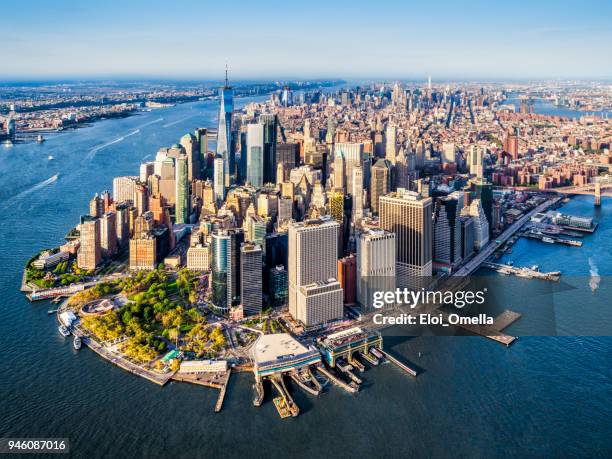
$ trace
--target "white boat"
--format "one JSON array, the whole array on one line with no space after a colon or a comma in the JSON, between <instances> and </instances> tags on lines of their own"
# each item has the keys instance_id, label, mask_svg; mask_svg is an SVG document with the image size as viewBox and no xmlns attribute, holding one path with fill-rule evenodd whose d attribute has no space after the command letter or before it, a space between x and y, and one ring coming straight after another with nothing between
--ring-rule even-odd
<instances>
[{"instance_id":1,"label":"white boat","mask_svg":"<svg viewBox=\"0 0 612 459\"><path fill-rule=\"evenodd\" d=\"M82 341L80 337L79 336L75 336L73 342L73 346L75 350L79 350L80 349L82 345Z\"/></svg>"},{"instance_id":2,"label":"white boat","mask_svg":"<svg viewBox=\"0 0 612 459\"><path fill-rule=\"evenodd\" d=\"M549 237L543 237L541 240L544 242L549 243L553 243L554 245L555 241L555 240Z\"/></svg>"},{"instance_id":3,"label":"white boat","mask_svg":"<svg viewBox=\"0 0 612 459\"><path fill-rule=\"evenodd\" d=\"M67 337L70 335L70 331L66 326L62 325L61 324L58 328L59 332L62 336Z\"/></svg>"},{"instance_id":4,"label":"white boat","mask_svg":"<svg viewBox=\"0 0 612 459\"><path fill-rule=\"evenodd\" d=\"M48 158L49 161L54 160L54 157L51 155L49 155Z\"/></svg>"}]
</instances>

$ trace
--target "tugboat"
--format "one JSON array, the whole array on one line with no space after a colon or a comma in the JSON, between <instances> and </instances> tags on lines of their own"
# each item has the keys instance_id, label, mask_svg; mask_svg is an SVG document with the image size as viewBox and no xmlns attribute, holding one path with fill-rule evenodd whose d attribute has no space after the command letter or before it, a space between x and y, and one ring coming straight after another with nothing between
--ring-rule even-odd
<instances>
[{"instance_id":1,"label":"tugboat","mask_svg":"<svg viewBox=\"0 0 612 459\"><path fill-rule=\"evenodd\" d=\"M73 342L73 346L75 350L79 350L80 349L82 345L82 341L80 337L79 336L75 336Z\"/></svg>"},{"instance_id":2,"label":"tugboat","mask_svg":"<svg viewBox=\"0 0 612 459\"><path fill-rule=\"evenodd\" d=\"M69 329L65 326L64 325L60 325L58 329L60 334L64 337L68 337L70 334L70 333Z\"/></svg>"}]
</instances>

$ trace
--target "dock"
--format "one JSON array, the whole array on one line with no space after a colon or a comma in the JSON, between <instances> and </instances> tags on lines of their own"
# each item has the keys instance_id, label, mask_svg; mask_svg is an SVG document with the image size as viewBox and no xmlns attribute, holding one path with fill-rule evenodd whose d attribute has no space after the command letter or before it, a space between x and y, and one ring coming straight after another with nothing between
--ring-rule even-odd
<instances>
[{"instance_id":1,"label":"dock","mask_svg":"<svg viewBox=\"0 0 612 459\"><path fill-rule=\"evenodd\" d=\"M543 280L558 281L562 272L558 271L548 272L541 272L533 268L510 266L511 265L500 264L486 261L481 265L486 268L491 269L499 273L507 275L514 275L518 277L530 278Z\"/></svg>"},{"instance_id":2,"label":"dock","mask_svg":"<svg viewBox=\"0 0 612 459\"><path fill-rule=\"evenodd\" d=\"M505 310L505 311L494 319L494 323L492 326L492 328L498 331L501 331L509 326L517 320L522 316L520 313L509 310Z\"/></svg>"},{"instance_id":3,"label":"dock","mask_svg":"<svg viewBox=\"0 0 612 459\"><path fill-rule=\"evenodd\" d=\"M565 239L560 237L549 235L545 235L541 233L532 231L525 231L522 235L527 238L539 240L546 243L567 245L571 246L580 247L584 244L582 241L571 239Z\"/></svg>"},{"instance_id":4,"label":"dock","mask_svg":"<svg viewBox=\"0 0 612 459\"><path fill-rule=\"evenodd\" d=\"M504 345L508 347L518 338L516 337L508 335L502 332L502 330L518 319L521 315L515 312L507 310L499 316L494 319L494 323L492 326L467 324L457 324L455 325L477 335L485 337ZM440 309L440 312L448 323L449 313ZM518 314L516 318L513 314ZM507 321L508 323L504 325Z\"/></svg>"},{"instance_id":5,"label":"dock","mask_svg":"<svg viewBox=\"0 0 612 459\"><path fill-rule=\"evenodd\" d=\"M224 380L222 384L222 386L219 392L218 398L215 405L214 411L217 413L221 411L229 381L231 374L231 369L228 369Z\"/></svg>"},{"instance_id":6,"label":"dock","mask_svg":"<svg viewBox=\"0 0 612 459\"><path fill-rule=\"evenodd\" d=\"M278 392L280 396L273 400L281 418L288 417L287 410L290 415L294 417L299 414L299 408L289 393L284 383L282 375L273 374L269 379L274 387Z\"/></svg>"},{"instance_id":7,"label":"dock","mask_svg":"<svg viewBox=\"0 0 612 459\"><path fill-rule=\"evenodd\" d=\"M417 371L406 364L402 362L385 351L381 349L377 349L378 353L379 352L390 362L413 377L417 377L418 373Z\"/></svg>"},{"instance_id":8,"label":"dock","mask_svg":"<svg viewBox=\"0 0 612 459\"><path fill-rule=\"evenodd\" d=\"M321 364L316 366L316 370L325 376L328 380L350 393L357 393L359 389L359 386L353 382L349 383L344 382Z\"/></svg>"},{"instance_id":9,"label":"dock","mask_svg":"<svg viewBox=\"0 0 612 459\"><path fill-rule=\"evenodd\" d=\"M261 380L257 380L253 386L253 388L255 391L256 395L254 399L253 400L253 405L257 407L261 406L263 402L265 395L263 384Z\"/></svg>"},{"instance_id":10,"label":"dock","mask_svg":"<svg viewBox=\"0 0 612 459\"><path fill-rule=\"evenodd\" d=\"M314 396L318 396L322 389L320 385L308 370L307 372L294 372L290 373L290 377L302 390L309 394ZM312 383L314 387L310 387L307 383Z\"/></svg>"}]
</instances>

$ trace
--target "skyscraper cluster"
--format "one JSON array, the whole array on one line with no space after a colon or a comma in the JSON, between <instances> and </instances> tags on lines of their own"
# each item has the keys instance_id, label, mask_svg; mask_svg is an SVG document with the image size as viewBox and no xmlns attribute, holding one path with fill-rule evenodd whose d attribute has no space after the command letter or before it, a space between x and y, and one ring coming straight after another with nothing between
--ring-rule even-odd
<instances>
[{"instance_id":1,"label":"skyscraper cluster","mask_svg":"<svg viewBox=\"0 0 612 459\"><path fill-rule=\"evenodd\" d=\"M447 88L441 94L430 87L411 91L397 84L389 91L383 87L345 90L335 94L313 93L294 95L284 90L263 103L253 103L238 111L233 108L233 88L226 81L220 89L215 151L209 151L209 138L215 132L205 126L183 136L178 143L158 151L153 161L142 164L138 176L116 177L113 182L113 192L96 195L80 225L79 266L90 269L128 249L131 269L151 269L163 262L182 237L187 245L181 260L191 271L208 272L208 303L216 312L237 317L260 314L265 308L286 306L293 319L309 329L343 318L346 306L372 312L374 292L401 288L414 289L427 288L438 271L452 271L486 245L495 229L496 205L485 171L490 154L477 142L462 148L449 137L434 143L413 125L423 116L445 125L459 120L448 116L448 108L468 103Z\"/></svg>"}]
</instances>

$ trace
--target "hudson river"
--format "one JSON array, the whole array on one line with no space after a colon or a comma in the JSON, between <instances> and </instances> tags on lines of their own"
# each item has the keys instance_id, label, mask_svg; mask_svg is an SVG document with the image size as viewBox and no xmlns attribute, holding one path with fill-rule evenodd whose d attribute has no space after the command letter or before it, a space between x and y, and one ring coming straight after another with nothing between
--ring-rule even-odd
<instances>
[{"instance_id":1,"label":"hudson river","mask_svg":"<svg viewBox=\"0 0 612 459\"><path fill-rule=\"evenodd\" d=\"M92 193L111 188L114 175L137 175L140 161L152 159L159 147L169 146L196 127L215 125L215 101L180 105L122 119L100 121L93 126L52 136L43 144L23 144L0 149L0 253L2 257L0 319L0 437L69 437L73 457L262 457L272 455L326 457L454 456L503 457L508 456L611 457L612 447L612 337L561 337L523 336L537 334L609 335L612 327L612 287L608 276L612 270L612 200L604 198L602 208L594 209L591 196L577 198L563 208L570 213L595 216L600 225L596 233L585 237L582 249L520 240L507 257L523 267L538 264L542 270L561 270L564 274L555 294L543 292L543 282L486 274L505 287L498 300L508 308L526 313L507 332L522 336L510 348L477 336L403 338L390 331L384 347L424 369L415 380L388 363L364 373L365 387L355 397L330 386L318 399L293 391L302 413L295 419L281 420L268 396L262 408L252 407L252 375L233 375L222 412L213 414L217 391L176 382L161 388L113 366L85 348L73 351L72 342L59 336L55 317L47 315L49 303L31 303L18 291L24 262L38 250L60 244L65 234L87 210Z\"/></svg>"}]
</instances>

